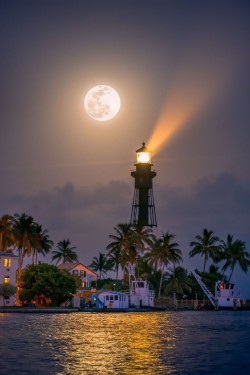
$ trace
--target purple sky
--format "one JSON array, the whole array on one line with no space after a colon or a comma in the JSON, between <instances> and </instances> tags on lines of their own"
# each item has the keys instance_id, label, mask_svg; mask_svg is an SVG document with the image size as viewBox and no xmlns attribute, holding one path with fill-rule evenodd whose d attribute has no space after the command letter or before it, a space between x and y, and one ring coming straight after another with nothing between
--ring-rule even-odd
<instances>
[{"instance_id":1,"label":"purple sky","mask_svg":"<svg viewBox=\"0 0 250 375\"><path fill-rule=\"evenodd\" d=\"M88 265L99 252L104 252L116 224L130 220L134 181L130 174L135 158L135 150L141 146L142 141L149 142L163 109L174 113L173 117L184 117L180 125L153 155L154 168L158 172L153 184L158 225L156 235L169 231L175 234L184 254L185 266L190 269L201 266L201 259L188 259L189 243L205 228L213 230L222 240L229 233L246 242L249 251L250 237L249 119L250 115L250 5L248 1L207 1L203 0L145 1L17 1L7 0L0 3L1 57L0 114L1 118L0 133L1 180L0 189L0 214L28 213L48 230L54 243L68 238L77 249L80 261ZM84 94L95 84L107 84L114 87L120 94L122 105L119 115L111 121L104 123L96 122L85 114L82 104ZM234 277L243 295L250 297L250 276L236 271ZM192 114L184 116L186 110L193 109ZM167 132L170 120L165 123Z\"/></svg>"}]
</instances>

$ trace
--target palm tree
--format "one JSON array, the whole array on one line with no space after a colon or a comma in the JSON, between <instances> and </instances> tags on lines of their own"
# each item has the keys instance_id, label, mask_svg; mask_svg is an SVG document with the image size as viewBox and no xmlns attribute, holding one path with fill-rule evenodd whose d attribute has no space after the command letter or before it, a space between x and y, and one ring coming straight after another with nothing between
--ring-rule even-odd
<instances>
[{"instance_id":1,"label":"palm tree","mask_svg":"<svg viewBox=\"0 0 250 375\"><path fill-rule=\"evenodd\" d=\"M209 258L210 258L214 261L218 261L218 257L220 252L219 237L215 236L213 231L212 230L208 231L207 229L203 229L203 231L202 235L198 235L195 237L197 241L192 241L189 245L193 248L192 249L189 253L189 257L194 257L192 256L199 255L204 256L204 262L203 271L204 273L206 268L206 264Z\"/></svg>"},{"instance_id":2,"label":"palm tree","mask_svg":"<svg viewBox=\"0 0 250 375\"><path fill-rule=\"evenodd\" d=\"M175 265L180 263L181 261L182 263L182 252L179 248L179 244L175 242L171 242L175 237L175 235L171 234L168 232L164 233L163 232L161 240L162 242L162 246L166 248L166 252L168 252L168 256L169 260L173 265L174 269L175 267Z\"/></svg>"},{"instance_id":3,"label":"palm tree","mask_svg":"<svg viewBox=\"0 0 250 375\"><path fill-rule=\"evenodd\" d=\"M0 250L5 251L9 251L11 246L13 246L15 243L15 237L13 231L13 217L7 214L4 214L0 219Z\"/></svg>"},{"instance_id":4,"label":"palm tree","mask_svg":"<svg viewBox=\"0 0 250 375\"><path fill-rule=\"evenodd\" d=\"M20 274L25 256L31 256L33 249L40 249L39 238L36 231L36 224L34 221L32 216L27 215L24 213L20 215L18 214L14 214L13 231L15 238L15 246L17 247L19 258L18 271Z\"/></svg>"},{"instance_id":5,"label":"palm tree","mask_svg":"<svg viewBox=\"0 0 250 375\"><path fill-rule=\"evenodd\" d=\"M116 282L118 278L118 274L120 265L120 251L119 247L114 247L107 255L109 260L111 264L113 269L114 269L116 276Z\"/></svg>"},{"instance_id":6,"label":"palm tree","mask_svg":"<svg viewBox=\"0 0 250 375\"><path fill-rule=\"evenodd\" d=\"M54 244L52 240L49 239L49 235L47 229L43 230L41 225L35 223L35 230L38 237L39 245L39 247L35 248L33 248L32 259L33 257L32 261L33 265L34 263L37 264L37 260L38 254L40 254L44 256L49 253L53 245Z\"/></svg>"},{"instance_id":7,"label":"palm tree","mask_svg":"<svg viewBox=\"0 0 250 375\"><path fill-rule=\"evenodd\" d=\"M131 274L135 275L135 267L139 260L140 256L144 252L146 248L152 241L152 230L148 228L144 227L140 225L134 225L126 223L120 223L114 228L115 234L108 237L112 239L112 242L107 245L108 255L114 259L115 259L115 269L117 273L120 265L122 270Z\"/></svg>"},{"instance_id":8,"label":"palm tree","mask_svg":"<svg viewBox=\"0 0 250 375\"><path fill-rule=\"evenodd\" d=\"M248 267L250 266L249 254L246 250L245 242L242 242L244 241L238 239L234 240L232 235L228 234L226 242L225 241L221 241L223 252L223 257L226 261L223 267L222 268L223 271L225 271L229 268L231 271L229 279L229 282L231 278L236 265L238 264L241 269L246 273L248 271Z\"/></svg>"},{"instance_id":9,"label":"palm tree","mask_svg":"<svg viewBox=\"0 0 250 375\"><path fill-rule=\"evenodd\" d=\"M108 255L115 257L117 261L123 270L128 270L130 264L135 262L136 258L136 250L134 246L134 242L133 239L134 235L133 233L131 224L125 223L120 223L114 228L115 234L109 235L109 237L113 240L107 245L106 249L108 250ZM118 265L115 266L118 268Z\"/></svg>"},{"instance_id":10,"label":"palm tree","mask_svg":"<svg viewBox=\"0 0 250 375\"><path fill-rule=\"evenodd\" d=\"M67 262L71 262L78 261L78 257L76 252L73 250L77 248L73 246L71 246L69 239L65 240L63 240L58 242L57 245L57 249L59 250L53 250L52 253L52 261L56 260L56 264L61 261L63 263Z\"/></svg>"},{"instance_id":11,"label":"palm tree","mask_svg":"<svg viewBox=\"0 0 250 375\"><path fill-rule=\"evenodd\" d=\"M182 267L179 266L175 268L169 273L168 272L167 281L167 285L164 291L168 294L172 294L175 293L181 296L182 296L186 293L184 292L191 293L192 290L191 285L191 281L188 275L188 274L187 270Z\"/></svg>"},{"instance_id":12,"label":"palm tree","mask_svg":"<svg viewBox=\"0 0 250 375\"><path fill-rule=\"evenodd\" d=\"M172 241L176 236L167 232L162 234L162 237L156 238L151 249L147 255L149 260L151 264L160 269L161 273L161 277L160 279L158 297L160 298L162 286L163 279L166 266L171 263L175 266L176 263L180 263L182 261L181 252L179 248L179 244Z\"/></svg>"},{"instance_id":13,"label":"palm tree","mask_svg":"<svg viewBox=\"0 0 250 375\"><path fill-rule=\"evenodd\" d=\"M152 229L141 225L139 224L135 224L131 227L132 231L133 240L135 247L136 245L138 255L143 255L144 251L149 247L151 246L155 238L152 232Z\"/></svg>"},{"instance_id":14,"label":"palm tree","mask_svg":"<svg viewBox=\"0 0 250 375\"><path fill-rule=\"evenodd\" d=\"M134 263L134 267L137 268L137 273L139 278L139 274L140 265L142 258L142 257L147 249L148 251L151 247L154 241L155 237L152 232L152 229L141 225L139 224L134 224L131 228L132 231L131 236L133 243L132 247L136 250L136 258Z\"/></svg>"},{"instance_id":15,"label":"palm tree","mask_svg":"<svg viewBox=\"0 0 250 375\"><path fill-rule=\"evenodd\" d=\"M100 252L98 257L94 257L91 264L89 266L93 271L98 272L99 270L100 281L102 278L103 274L104 274L108 273L106 272L112 269L112 264L106 255Z\"/></svg>"}]
</instances>

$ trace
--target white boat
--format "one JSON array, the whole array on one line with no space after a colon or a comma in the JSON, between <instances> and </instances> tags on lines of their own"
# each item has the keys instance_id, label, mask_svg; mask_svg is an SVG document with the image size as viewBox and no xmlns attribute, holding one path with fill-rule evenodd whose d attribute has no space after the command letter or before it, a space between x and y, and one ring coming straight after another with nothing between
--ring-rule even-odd
<instances>
[{"instance_id":1,"label":"white boat","mask_svg":"<svg viewBox=\"0 0 250 375\"><path fill-rule=\"evenodd\" d=\"M231 282L226 283L220 280L218 280L215 284L215 291L214 296L211 292L207 287L202 280L201 276L199 276L196 272L192 271L192 273L200 286L208 298L215 309L220 308L225 308L236 309L242 306L243 301L241 297L239 292L236 292L235 285L234 283L229 283Z\"/></svg>"},{"instance_id":2,"label":"white boat","mask_svg":"<svg viewBox=\"0 0 250 375\"><path fill-rule=\"evenodd\" d=\"M149 284L146 280L138 279L134 279L136 280L130 280L130 293L129 291L130 299L130 306L137 307L154 307L154 303L155 295L154 291L150 289Z\"/></svg>"},{"instance_id":3,"label":"white boat","mask_svg":"<svg viewBox=\"0 0 250 375\"><path fill-rule=\"evenodd\" d=\"M239 292L236 292L235 288L235 284L231 283L226 283L220 280L216 282L215 287L215 298L218 302L218 307L231 308L236 308L241 307L242 303L242 300Z\"/></svg>"}]
</instances>

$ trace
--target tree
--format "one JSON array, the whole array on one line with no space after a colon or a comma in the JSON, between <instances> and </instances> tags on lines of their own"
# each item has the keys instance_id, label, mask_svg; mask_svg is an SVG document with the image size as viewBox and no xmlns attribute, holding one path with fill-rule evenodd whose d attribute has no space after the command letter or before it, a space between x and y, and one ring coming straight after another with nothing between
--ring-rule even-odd
<instances>
[{"instance_id":1,"label":"tree","mask_svg":"<svg viewBox=\"0 0 250 375\"><path fill-rule=\"evenodd\" d=\"M18 272L21 272L24 259L25 256L31 256L34 249L40 249L39 237L36 231L36 224L34 221L32 216L27 215L24 213L20 215L18 214L14 214L13 231L15 237L15 241L18 252L19 257Z\"/></svg>"},{"instance_id":2,"label":"tree","mask_svg":"<svg viewBox=\"0 0 250 375\"><path fill-rule=\"evenodd\" d=\"M13 232L13 217L7 214L4 214L0 219L0 250L4 251L8 251L15 243L15 236Z\"/></svg>"},{"instance_id":3,"label":"tree","mask_svg":"<svg viewBox=\"0 0 250 375\"><path fill-rule=\"evenodd\" d=\"M187 270L182 267L179 266L175 268L169 273L168 272L167 281L167 285L164 291L165 293L170 294L176 293L177 295L182 296L186 293L191 293L192 291L190 278L189 278Z\"/></svg>"},{"instance_id":4,"label":"tree","mask_svg":"<svg viewBox=\"0 0 250 375\"><path fill-rule=\"evenodd\" d=\"M135 261L136 257L136 251L133 245L133 236L132 228L131 224L125 223L120 223L114 229L116 233L108 236L113 240L107 245L106 249L108 250L108 255L115 257L117 262L119 261L119 264L123 270L128 270L130 263ZM116 264L117 269L120 268Z\"/></svg>"},{"instance_id":5,"label":"tree","mask_svg":"<svg viewBox=\"0 0 250 375\"><path fill-rule=\"evenodd\" d=\"M0 284L0 295L3 296L3 300L5 305L5 299L6 297L10 297L14 295L16 293L16 289L18 289L13 285L9 283L4 283Z\"/></svg>"},{"instance_id":6,"label":"tree","mask_svg":"<svg viewBox=\"0 0 250 375\"><path fill-rule=\"evenodd\" d=\"M122 270L131 274L135 274L135 269L136 265L139 261L140 256L142 255L148 245L152 243L152 232L151 228L147 228L143 226L139 225L134 225L126 223L120 223L114 228L115 234L109 236L113 241L107 245L108 255L114 259L116 264L115 269L118 274L119 266L121 266Z\"/></svg>"},{"instance_id":7,"label":"tree","mask_svg":"<svg viewBox=\"0 0 250 375\"><path fill-rule=\"evenodd\" d=\"M167 232L162 234L162 237L158 238L155 238L155 240L150 251L148 252L147 256L152 265L153 265L157 268L159 268L161 272L161 276L159 286L158 298L161 295L162 285L165 269L168 264L172 263L175 268L175 263L179 263L182 261L181 252L179 248L179 244L172 241L176 236Z\"/></svg>"},{"instance_id":8,"label":"tree","mask_svg":"<svg viewBox=\"0 0 250 375\"><path fill-rule=\"evenodd\" d=\"M112 261L104 254L100 252L98 257L94 257L91 264L89 266L93 271L98 272L101 280L103 275L104 274L108 273L106 272L112 269Z\"/></svg>"},{"instance_id":9,"label":"tree","mask_svg":"<svg viewBox=\"0 0 250 375\"><path fill-rule=\"evenodd\" d=\"M223 271L225 271L229 268L231 271L229 278L229 282L231 278L234 270L237 264L240 268L241 268L243 272L247 272L250 265L249 254L246 250L245 242L242 241L238 239L234 240L232 235L228 234L226 242L225 241L221 241L223 252L223 259L225 259L225 263L223 267L222 268Z\"/></svg>"},{"instance_id":10,"label":"tree","mask_svg":"<svg viewBox=\"0 0 250 375\"><path fill-rule=\"evenodd\" d=\"M54 244L52 240L49 239L49 235L47 229L43 230L42 226L36 223L34 223L35 228L34 229L38 238L38 243L36 248L35 246L32 250L32 263L33 263L37 264L37 260L38 254L40 254L44 256L48 253L49 253L53 245Z\"/></svg>"},{"instance_id":11,"label":"tree","mask_svg":"<svg viewBox=\"0 0 250 375\"><path fill-rule=\"evenodd\" d=\"M204 258L204 262L203 271L204 273L206 268L206 264L209 258L210 258L214 261L218 260L219 253L220 251L219 239L216 235L215 237L213 230L208 231L207 229L203 229L203 231L202 235L198 235L194 238L198 241L192 241L189 245L193 248L192 249L189 253L189 257L194 257L192 256L200 255Z\"/></svg>"},{"instance_id":12,"label":"tree","mask_svg":"<svg viewBox=\"0 0 250 375\"><path fill-rule=\"evenodd\" d=\"M36 265L32 264L27 266L24 270L20 276L20 284L19 299L22 301L31 302L34 300L38 303L42 300L47 300L52 304L58 306L63 303L67 301L76 291L77 287L76 282L73 276L67 271L58 269L58 267L44 263L40 263Z\"/></svg>"},{"instance_id":13,"label":"tree","mask_svg":"<svg viewBox=\"0 0 250 375\"><path fill-rule=\"evenodd\" d=\"M155 237L152 232L152 229L141 225L139 224L134 224L131 228L132 231L131 236L133 244L131 245L135 248L136 252L135 253L136 257L134 267L134 274L137 267L137 277L141 276L140 271L140 263L143 261L142 258L146 250L150 250L149 249L152 245L155 238Z\"/></svg>"},{"instance_id":14,"label":"tree","mask_svg":"<svg viewBox=\"0 0 250 375\"><path fill-rule=\"evenodd\" d=\"M69 239L65 240L63 240L59 242L58 241L57 248L59 250L53 250L52 253L52 261L56 260L56 264L57 264L61 261L62 263L69 262L74 262L78 261L78 257L76 252L73 250L77 248L73 246L71 246Z\"/></svg>"},{"instance_id":15,"label":"tree","mask_svg":"<svg viewBox=\"0 0 250 375\"><path fill-rule=\"evenodd\" d=\"M116 276L116 280L118 279L118 275L120 264L120 251L119 247L114 247L108 254L108 258L111 264L113 269L114 269Z\"/></svg>"}]
</instances>

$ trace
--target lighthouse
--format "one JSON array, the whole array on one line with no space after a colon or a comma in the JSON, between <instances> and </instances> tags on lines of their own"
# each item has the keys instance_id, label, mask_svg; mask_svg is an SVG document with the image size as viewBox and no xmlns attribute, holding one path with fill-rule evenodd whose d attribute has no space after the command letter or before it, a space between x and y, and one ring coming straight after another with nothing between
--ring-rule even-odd
<instances>
[{"instance_id":1,"label":"lighthouse","mask_svg":"<svg viewBox=\"0 0 250 375\"><path fill-rule=\"evenodd\" d=\"M151 169L153 165L151 161L151 151L146 147L143 141L142 147L136 150L136 155L135 170L131 172L131 176L135 179L134 195L133 200L131 215L131 223L134 224L139 224L139 225L152 227L157 226L156 214L155 209L153 193L153 179L156 175L156 172Z\"/></svg>"}]
</instances>

